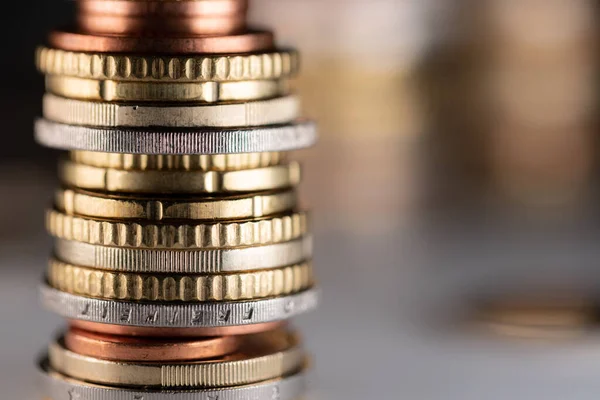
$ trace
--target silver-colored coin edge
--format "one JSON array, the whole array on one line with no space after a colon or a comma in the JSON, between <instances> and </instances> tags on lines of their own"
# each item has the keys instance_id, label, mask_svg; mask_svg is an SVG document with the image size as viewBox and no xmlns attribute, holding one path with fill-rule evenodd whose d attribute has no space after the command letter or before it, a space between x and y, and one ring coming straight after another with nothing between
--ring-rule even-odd
<instances>
[{"instance_id":1,"label":"silver-colored coin edge","mask_svg":"<svg viewBox=\"0 0 600 400\"><path fill-rule=\"evenodd\" d=\"M260 269L271 269L296 264L312 257L312 238L309 234L300 238L281 243L233 249L198 250L194 249L175 249L171 250L138 248L128 248L97 245L56 238L54 248L54 254L61 261L75 265L123 272L166 273L211 273L245 271Z\"/></svg>"},{"instance_id":2,"label":"silver-colored coin edge","mask_svg":"<svg viewBox=\"0 0 600 400\"><path fill-rule=\"evenodd\" d=\"M141 154L207 154L224 154L291 151L306 148L315 144L317 140L316 124L312 121L304 120L285 125L263 126L251 128L197 129L183 130L176 130L165 128L157 130L147 129L116 129L69 125L50 121L39 117L35 122L35 137L38 143L47 147L65 150L79 150L116 153Z\"/></svg>"},{"instance_id":3,"label":"silver-colored coin edge","mask_svg":"<svg viewBox=\"0 0 600 400\"><path fill-rule=\"evenodd\" d=\"M83 382L66 377L54 371L49 367L47 359L43 359L38 366L39 388L42 392L42 398L46 397L55 400L72 400L76 399L87 400L217 400L243 400L247 399L260 400L295 400L306 392L306 378L303 371L290 376L261 383L231 388L195 390L160 390L144 391L122 388L115 388Z\"/></svg>"},{"instance_id":4,"label":"silver-colored coin edge","mask_svg":"<svg viewBox=\"0 0 600 400\"><path fill-rule=\"evenodd\" d=\"M149 303L103 300L74 295L54 289L45 282L40 285L40 300L45 308L66 318L102 323L131 326L187 328L200 327L219 327L248 325L269 322L281 321L306 312L316 307L318 300L318 289L312 288L292 295L252 301L246 301L169 304L161 303L155 304Z\"/></svg>"}]
</instances>

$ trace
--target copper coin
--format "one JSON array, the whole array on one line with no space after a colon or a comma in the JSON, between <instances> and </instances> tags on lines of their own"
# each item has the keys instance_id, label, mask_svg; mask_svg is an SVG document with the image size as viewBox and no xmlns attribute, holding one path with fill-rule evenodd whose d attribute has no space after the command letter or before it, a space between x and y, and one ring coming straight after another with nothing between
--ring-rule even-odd
<instances>
[{"instance_id":1,"label":"copper coin","mask_svg":"<svg viewBox=\"0 0 600 400\"><path fill-rule=\"evenodd\" d=\"M239 348L240 340L235 336L226 336L188 339L158 338L146 338L126 336L119 336L93 332L71 327L64 336L65 345L70 350L79 354L108 360L123 361L171 361L196 360L219 357L235 352Z\"/></svg>"},{"instance_id":2,"label":"copper coin","mask_svg":"<svg viewBox=\"0 0 600 400\"><path fill-rule=\"evenodd\" d=\"M57 31L50 32L48 40L52 47L70 51L95 52L108 52L163 53L172 54L205 53L221 54L228 53L242 53L272 50L274 46L274 38L272 32L266 31L247 31L241 34L216 36L175 37L171 38L146 36L142 37L108 36L103 36L77 33L70 31Z\"/></svg>"},{"instance_id":3,"label":"copper coin","mask_svg":"<svg viewBox=\"0 0 600 400\"><path fill-rule=\"evenodd\" d=\"M190 18L174 17L170 18L152 17L132 17L80 14L77 17L78 28L84 33L97 34L130 35L154 35L162 33L167 34L210 35L222 34L223 35L241 32L245 27L245 16L242 14L231 17L227 16L223 17L194 17Z\"/></svg>"},{"instance_id":4,"label":"copper coin","mask_svg":"<svg viewBox=\"0 0 600 400\"><path fill-rule=\"evenodd\" d=\"M86 33L123 35L124 34L147 34L172 33L196 35L217 34L229 34L244 30L247 8L247 0L168 1L94 0L83 0L78 2L77 20L79 29Z\"/></svg>"},{"instance_id":5,"label":"copper coin","mask_svg":"<svg viewBox=\"0 0 600 400\"><path fill-rule=\"evenodd\" d=\"M213 0L191 1L142 1L120 0L81 0L77 2L78 12L83 13L103 15L138 17L154 15L155 16L175 16L182 17L205 16L220 16L238 14L245 14L248 7L248 0Z\"/></svg>"},{"instance_id":6,"label":"copper coin","mask_svg":"<svg viewBox=\"0 0 600 400\"><path fill-rule=\"evenodd\" d=\"M225 327L203 328L159 328L127 326L108 324L78 320L70 320L70 326L90 331L113 335L153 337L188 337L238 335L252 334L277 329L286 325L286 321L273 322L249 325Z\"/></svg>"}]
</instances>

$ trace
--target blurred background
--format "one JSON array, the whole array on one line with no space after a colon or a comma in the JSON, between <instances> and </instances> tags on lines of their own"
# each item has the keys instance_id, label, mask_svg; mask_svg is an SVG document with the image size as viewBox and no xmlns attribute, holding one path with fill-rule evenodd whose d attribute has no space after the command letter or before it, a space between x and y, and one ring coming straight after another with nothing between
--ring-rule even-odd
<instances>
[{"instance_id":1,"label":"blurred background","mask_svg":"<svg viewBox=\"0 0 600 400\"><path fill-rule=\"evenodd\" d=\"M319 310L297 321L315 358L314 385L310 399L538 399L596 399L600 393L599 255L600 227L597 184L600 180L598 135L599 9L594 0L254 0L251 15L256 24L274 28L281 43L300 48L304 64L298 83L307 113L321 123L321 142L316 148L296 154L305 165L303 195L314 211L317 272L324 300ZM51 27L69 22L73 11L72 2L34 0L12 3L1 29L7 48L0 72L4 77L0 100L5 142L0 148L1 223L0 228L0 317L2 322L0 376L6 398L32 398L34 359L63 321L39 308L35 292L51 244L43 229L43 214L55 185L55 154L33 143L32 120L40 113L43 82L33 66L33 50Z\"/></svg>"}]
</instances>

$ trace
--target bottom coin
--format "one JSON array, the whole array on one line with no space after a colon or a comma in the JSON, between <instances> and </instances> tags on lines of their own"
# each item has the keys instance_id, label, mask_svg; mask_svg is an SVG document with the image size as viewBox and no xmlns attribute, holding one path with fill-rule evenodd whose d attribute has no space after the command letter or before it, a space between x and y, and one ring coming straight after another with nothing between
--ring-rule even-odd
<instances>
[{"instance_id":1,"label":"bottom coin","mask_svg":"<svg viewBox=\"0 0 600 400\"><path fill-rule=\"evenodd\" d=\"M140 390L102 386L73 379L54 371L49 365L47 360L42 360L39 366L39 387L41 391L41 398L55 400L71 400L75 399L88 400L203 400L244 400L248 399L257 400L295 400L304 394L306 390L305 376L303 372L277 379L260 382L255 384L231 388L196 390Z\"/></svg>"},{"instance_id":2,"label":"bottom coin","mask_svg":"<svg viewBox=\"0 0 600 400\"><path fill-rule=\"evenodd\" d=\"M171 338L147 338L110 335L82 330L77 328L71 328L64 334L65 347L78 354L109 360L118 361L176 361L197 360L223 356L232 353L238 349L242 339L238 336L229 336L179 339Z\"/></svg>"},{"instance_id":3,"label":"bottom coin","mask_svg":"<svg viewBox=\"0 0 600 400\"><path fill-rule=\"evenodd\" d=\"M241 342L238 351L232 354L204 361L172 362L131 362L113 361L81 355L67 349L63 339L59 339L49 346L49 363L54 370L71 377L100 384L119 386L136 386L172 388L210 388L243 385L281 377L294 373L302 369L306 361L304 352L297 336L284 330L273 331L239 337Z\"/></svg>"},{"instance_id":4,"label":"bottom coin","mask_svg":"<svg viewBox=\"0 0 600 400\"><path fill-rule=\"evenodd\" d=\"M146 327L109 324L73 319L69 320L70 326L81 329L111 335L153 337L190 337L213 336L220 336L243 335L264 332L284 327L287 322L285 321L269 322L250 325L228 326L223 327L189 328Z\"/></svg>"}]
</instances>

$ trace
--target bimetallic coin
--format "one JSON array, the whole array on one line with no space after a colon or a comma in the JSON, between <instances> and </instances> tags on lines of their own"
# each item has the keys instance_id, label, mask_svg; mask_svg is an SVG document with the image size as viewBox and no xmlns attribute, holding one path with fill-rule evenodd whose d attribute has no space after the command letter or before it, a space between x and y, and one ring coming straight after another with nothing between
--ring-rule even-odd
<instances>
[{"instance_id":1,"label":"bimetallic coin","mask_svg":"<svg viewBox=\"0 0 600 400\"><path fill-rule=\"evenodd\" d=\"M42 360L39 365L38 376L39 386L45 396L53 400L130 400L134 399L153 400L234 400L297 400L305 393L306 389L305 375L302 371L295 374L276 379L249 385L237 386L232 388L174 389L163 390L149 389L118 388L98 385L71 378L57 372L50 367L47 360Z\"/></svg>"},{"instance_id":2,"label":"bimetallic coin","mask_svg":"<svg viewBox=\"0 0 600 400\"><path fill-rule=\"evenodd\" d=\"M82 52L149 53L179 54L194 53L222 54L245 53L268 51L272 50L274 46L274 37L272 32L252 30L248 29L239 34L223 35L213 35L178 37L151 37L104 35L96 35L80 33L74 31L62 30L51 31L47 38L50 46L64 50Z\"/></svg>"},{"instance_id":3,"label":"bimetallic coin","mask_svg":"<svg viewBox=\"0 0 600 400\"><path fill-rule=\"evenodd\" d=\"M49 310L69 319L75 319L106 324L112 324L129 326L171 328L205 328L239 326L244 326L285 320L313 309L317 305L318 297L316 289L310 289L296 294L253 301L245 301L187 304L158 304L109 300L102 300L69 294L52 288L45 283L40 286L40 295L42 304Z\"/></svg>"},{"instance_id":4,"label":"bimetallic coin","mask_svg":"<svg viewBox=\"0 0 600 400\"><path fill-rule=\"evenodd\" d=\"M217 171L140 171L122 170L84 165L63 159L59 164L59 177L63 184L89 190L100 190L108 192L133 193L159 193L163 194L174 193L190 194L201 193L240 193L273 190L289 188L299 184L301 177L301 167L296 161L281 165L247 170L221 172Z\"/></svg>"},{"instance_id":5,"label":"bimetallic coin","mask_svg":"<svg viewBox=\"0 0 600 400\"><path fill-rule=\"evenodd\" d=\"M312 269L309 262L280 268L242 273L201 275L186 275L114 272L71 265L55 260L51 260L48 267L47 280L52 287L65 292L95 298L134 301L192 302L250 300L292 294L307 289L313 285Z\"/></svg>"},{"instance_id":6,"label":"bimetallic coin","mask_svg":"<svg viewBox=\"0 0 600 400\"><path fill-rule=\"evenodd\" d=\"M159 339L153 338L139 338L123 336L108 335L74 328L70 328L64 335L64 342L66 349L81 355L100 358L115 361L139 361L143 362L156 361L164 362L173 361L188 361L206 359L224 356L238 350L242 341L238 337L232 336L211 337L187 339L177 338L178 339L166 338Z\"/></svg>"},{"instance_id":7,"label":"bimetallic coin","mask_svg":"<svg viewBox=\"0 0 600 400\"><path fill-rule=\"evenodd\" d=\"M83 100L97 101L150 102L205 102L210 103L228 101L246 101L263 100L289 94L289 85L287 81L275 80L220 82L175 83L133 82L88 79L58 75L47 75L46 80L46 90L51 93L62 97Z\"/></svg>"},{"instance_id":8,"label":"bimetallic coin","mask_svg":"<svg viewBox=\"0 0 600 400\"><path fill-rule=\"evenodd\" d=\"M312 239L311 235L306 236L286 242L261 246L256 246L239 248L206 250L200 249L173 249L129 248L93 245L85 243L60 239L55 239L54 254L59 260L76 265L113 271L124 272L199 274L208 274L226 272L234 272L278 268L300 263L312 257Z\"/></svg>"},{"instance_id":9,"label":"bimetallic coin","mask_svg":"<svg viewBox=\"0 0 600 400\"><path fill-rule=\"evenodd\" d=\"M49 210L46 214L46 229L52 236L63 239L105 246L162 248L195 249L224 248L265 245L279 243L294 240L308 233L309 229L308 216L303 212L297 212L270 218L256 219L232 222L198 224L190 223L146 223L113 221L102 219L93 219L68 215L56 210Z\"/></svg>"},{"instance_id":10,"label":"bimetallic coin","mask_svg":"<svg viewBox=\"0 0 600 400\"><path fill-rule=\"evenodd\" d=\"M73 378L95 383L119 386L136 386L169 388L222 387L250 384L280 377L299 372L305 364L306 358L297 336L284 330L278 330L238 337L240 341L239 350L232 354L204 361L193 361L172 363L164 362L145 363L141 362L116 362L77 354L65 348L64 339L60 338L49 346L49 364L54 370Z\"/></svg>"},{"instance_id":11,"label":"bimetallic coin","mask_svg":"<svg viewBox=\"0 0 600 400\"><path fill-rule=\"evenodd\" d=\"M295 191L271 192L264 192L260 194L219 197L187 197L164 199L166 198L121 195L117 196L80 190L60 189L55 193L55 204L56 208L68 214L73 215L102 218L131 219L142 219L150 221L181 220L202 220L207 221L255 218L277 215L295 209L297 204L297 197Z\"/></svg>"},{"instance_id":12,"label":"bimetallic coin","mask_svg":"<svg viewBox=\"0 0 600 400\"><path fill-rule=\"evenodd\" d=\"M43 116L52 121L66 124L102 127L245 127L290 123L300 117L300 106L298 97L291 95L267 100L239 103L207 104L191 105L141 105L84 101L70 99L47 93L43 98Z\"/></svg>"},{"instance_id":13,"label":"bimetallic coin","mask_svg":"<svg viewBox=\"0 0 600 400\"><path fill-rule=\"evenodd\" d=\"M163 55L158 56L152 55L72 52L44 47L39 47L36 53L36 66L42 73L50 75L60 75L91 79L106 79L120 81L194 82L211 81L219 82L226 81L261 80L288 78L295 76L299 69L299 57L297 52L292 50L282 50L257 54L220 55L208 54L183 56ZM200 3L202 2L172 2L174 3Z\"/></svg>"},{"instance_id":14,"label":"bimetallic coin","mask_svg":"<svg viewBox=\"0 0 600 400\"><path fill-rule=\"evenodd\" d=\"M151 128L146 130L87 127L57 123L41 118L35 122L35 139L43 146L65 150L82 150L111 153L125 153L155 155L171 155L202 154L206 155L285 151L299 150L314 145L317 139L316 125L311 121L298 121L284 125L279 125L215 130L209 128L176 130Z\"/></svg>"}]
</instances>

